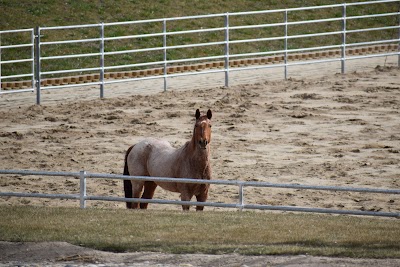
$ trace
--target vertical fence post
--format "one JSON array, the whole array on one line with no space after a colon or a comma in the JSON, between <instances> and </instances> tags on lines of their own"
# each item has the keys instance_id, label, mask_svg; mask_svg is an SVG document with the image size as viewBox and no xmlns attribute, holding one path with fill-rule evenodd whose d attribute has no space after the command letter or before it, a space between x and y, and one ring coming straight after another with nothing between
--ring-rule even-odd
<instances>
[{"instance_id":1,"label":"vertical fence post","mask_svg":"<svg viewBox=\"0 0 400 267\"><path fill-rule=\"evenodd\" d=\"M284 56L284 76L285 80L287 80L288 72L287 68L288 68L287 64L288 64L288 28L288 12L286 8L284 15L285 30L284 35L284 51L285 49Z\"/></svg>"},{"instance_id":2,"label":"vertical fence post","mask_svg":"<svg viewBox=\"0 0 400 267\"><path fill-rule=\"evenodd\" d=\"M225 16L225 47L224 45L225 53L225 87L229 87L229 13L226 13Z\"/></svg>"},{"instance_id":3,"label":"vertical fence post","mask_svg":"<svg viewBox=\"0 0 400 267\"><path fill-rule=\"evenodd\" d=\"M86 207L86 171L80 171L80 208L83 209Z\"/></svg>"},{"instance_id":4,"label":"vertical fence post","mask_svg":"<svg viewBox=\"0 0 400 267\"><path fill-rule=\"evenodd\" d=\"M398 46L398 53L399 51L398 58L398 68L400 68L400 15L398 15L398 27L399 25L398 32L398 37L399 41ZM398 10L400 11L400 1L399 4Z\"/></svg>"},{"instance_id":5,"label":"vertical fence post","mask_svg":"<svg viewBox=\"0 0 400 267\"><path fill-rule=\"evenodd\" d=\"M33 28L31 31L31 42L32 46L31 51L31 55L32 63L31 68L32 75L31 84L33 89L35 86L35 33Z\"/></svg>"},{"instance_id":6,"label":"vertical fence post","mask_svg":"<svg viewBox=\"0 0 400 267\"><path fill-rule=\"evenodd\" d=\"M40 105L41 101L41 71L40 52L40 28L38 25L35 29L35 59L36 63L35 74L36 97L36 104L39 105Z\"/></svg>"},{"instance_id":7,"label":"vertical fence post","mask_svg":"<svg viewBox=\"0 0 400 267\"><path fill-rule=\"evenodd\" d=\"M100 26L100 39L101 37L100 44L100 78L100 98L104 98L104 23L102 22Z\"/></svg>"},{"instance_id":8,"label":"vertical fence post","mask_svg":"<svg viewBox=\"0 0 400 267\"><path fill-rule=\"evenodd\" d=\"M243 182L241 182L237 185L239 185L239 207L238 205L239 211L242 211L244 206L244 189Z\"/></svg>"},{"instance_id":9,"label":"vertical fence post","mask_svg":"<svg viewBox=\"0 0 400 267\"><path fill-rule=\"evenodd\" d=\"M167 30L166 19L164 19L163 22L163 45L164 49L163 52L164 70L164 93L167 89L167 36L166 34Z\"/></svg>"},{"instance_id":10,"label":"vertical fence post","mask_svg":"<svg viewBox=\"0 0 400 267\"><path fill-rule=\"evenodd\" d=\"M341 73L344 74L345 72L345 66L346 48L346 9L346 3L343 3L342 10L342 38L341 57Z\"/></svg>"},{"instance_id":11,"label":"vertical fence post","mask_svg":"<svg viewBox=\"0 0 400 267\"><path fill-rule=\"evenodd\" d=\"M0 93L2 90L2 83L1 74L2 76L1 72L2 74L1 67L2 66L1 61L2 50L1 47L1 32L0 34Z\"/></svg>"}]
</instances>

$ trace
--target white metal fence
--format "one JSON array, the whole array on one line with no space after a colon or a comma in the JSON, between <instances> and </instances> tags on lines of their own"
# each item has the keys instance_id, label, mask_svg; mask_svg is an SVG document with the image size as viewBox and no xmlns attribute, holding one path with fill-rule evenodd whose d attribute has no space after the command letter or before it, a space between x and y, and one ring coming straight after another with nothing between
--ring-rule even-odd
<instances>
[{"instance_id":1,"label":"white metal fence","mask_svg":"<svg viewBox=\"0 0 400 267\"><path fill-rule=\"evenodd\" d=\"M80 207L85 209L87 200L110 201L124 202L131 201L143 203L182 205L196 205L227 208L235 208L241 210L245 209L274 210L300 212L307 212L358 215L392 217L400 218L400 212L383 212L352 210L344 210L321 208L304 207L249 204L245 204L245 187L256 187L279 188L309 190L322 190L370 193L389 194L400 194L400 189L363 188L332 186L322 186L291 184L281 184L262 182L247 181L211 180L204 180L185 178L170 178L158 177L136 176L130 176L106 174L88 173L84 171L76 172L55 172L41 171L19 170L0 170L0 174L13 175L26 175L47 176L70 177L75 177L80 179L79 194L54 194L32 193L10 192L0 192L0 197L24 197L47 198L76 199L80 201ZM98 179L99 178L106 179L129 180L155 181L168 182L195 183L219 185L227 185L238 186L238 201L234 203L208 202L198 202L170 200L152 199L128 198L108 196L92 196L87 194L86 185L88 178Z\"/></svg>"},{"instance_id":2,"label":"white metal fence","mask_svg":"<svg viewBox=\"0 0 400 267\"><path fill-rule=\"evenodd\" d=\"M381 0L374 1L296 8L206 15L98 24L51 27L39 27L32 29L13 31L0 31L0 42L2 34L23 31L31 32L31 41L26 43L11 45L0 46L0 52L12 48L29 48L33 51L28 58L0 61L0 84L5 80L26 77L33 79L24 90L0 90L0 94L5 93L37 90L36 104L41 104L41 90L88 85L100 86L100 98L105 97L105 85L109 84L150 79L164 79L164 90L167 90L167 79L171 77L213 73L225 73L225 86L229 86L229 73L235 71L279 67L284 69L284 78L288 77L289 66L330 62L340 62L342 74L346 72L346 60L386 56L398 56L400 65L400 0ZM398 4L396 10L382 14L350 15L348 11L353 6ZM230 21L236 17L250 18L254 16L267 16L273 13L282 14L283 21L255 25L250 23L231 25ZM52 32L63 31L69 32L77 29L90 32L94 29L98 32L97 37L74 39L67 34L63 40L45 41ZM169 55L177 50L199 48L205 50L209 47L216 47L219 52L209 55L171 59ZM314 33L291 34L292 27L305 26L311 29L313 25L323 23L338 23L340 29ZM335 9L341 14L326 18L302 20L290 20L298 12L311 11L316 12L327 9ZM169 25L181 21L211 20L216 20L212 27L202 27L188 30L168 29ZM271 56L272 55L283 55L275 64L243 65L234 65L233 61L238 59ZM1 76L1 64L32 63L32 72ZM367 40L360 42L348 42L349 36L353 34L376 32L385 32L391 31L396 33L379 40ZM276 42L283 42L282 48L272 49L267 46L261 48L256 51L234 52L233 46L244 44L254 44ZM375 53L357 55L346 52L353 48L389 44L398 49L383 52L378 49ZM304 60L304 58L290 60L295 53L300 53L333 50L338 50L335 56ZM304 40L311 38L332 38L325 45L314 47L300 47L292 48L291 44L300 39ZM365 19L379 19L386 18L383 26L375 27L352 28L348 25L353 21ZM64 45L79 45L86 44L94 49L86 53L63 54L62 49L54 49ZM214 34L215 38L210 41L206 38L197 43L185 43L185 36L189 34ZM134 47L127 45L128 49L114 50L113 41L122 41L146 43L145 47ZM141 33L126 34L112 32L118 27L124 26L131 27L139 25L144 29ZM142 62L135 62L134 57L141 53L160 53L160 57ZM67 69L57 67L52 69L50 62L59 60L73 60L72 67ZM244 30L256 30L260 33L253 37L235 37L233 33ZM112 60L106 59L120 55L133 59L126 64L114 65ZM96 65L82 68L74 68L80 61L95 57ZM219 61L216 68L203 67L191 68L190 64ZM63 75L78 75L76 74L97 73L89 79L82 76L67 79ZM117 70L125 71L126 75L116 75L115 79L107 79L110 73ZM281 29L279 36L268 36L268 29ZM145 75L135 75L127 71L140 69ZM178 71L170 71L172 66L182 65L186 65ZM146 32L156 24L155 32ZM168 44L171 38L175 38L175 44ZM158 40L152 46L153 38ZM105 32L110 29L108 36ZM52 79L47 77L57 77Z\"/></svg>"},{"instance_id":3,"label":"white metal fence","mask_svg":"<svg viewBox=\"0 0 400 267\"><path fill-rule=\"evenodd\" d=\"M23 29L19 30L12 30L0 31L0 94L9 93L19 92L34 91L35 79L34 72L35 68L34 53L34 42L35 40L34 29ZM18 73L6 76L2 74L2 65L12 65L17 63L25 63L30 65L30 72L24 73ZM2 90L2 84L4 84L4 79L8 80L17 78L22 78L30 80L24 83L28 89L10 90ZM2 36L9 34L12 35L22 34L28 34L24 41L18 44L2 45ZM5 50L9 50L10 49L28 49L29 53L22 56L17 59L12 59L4 60L2 56Z\"/></svg>"}]
</instances>

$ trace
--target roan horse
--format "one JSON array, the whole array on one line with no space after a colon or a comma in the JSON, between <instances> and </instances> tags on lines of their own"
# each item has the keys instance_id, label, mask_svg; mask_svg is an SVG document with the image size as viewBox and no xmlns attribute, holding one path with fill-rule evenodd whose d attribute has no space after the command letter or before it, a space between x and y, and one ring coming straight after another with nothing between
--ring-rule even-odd
<instances>
[{"instance_id":1,"label":"roan horse","mask_svg":"<svg viewBox=\"0 0 400 267\"><path fill-rule=\"evenodd\" d=\"M211 130L211 123L212 113L209 109L206 115L201 115L198 108L195 114L196 119L191 140L186 142L183 146L177 149L173 148L167 141L150 138L144 140L132 146L127 150L125 158L124 175L139 176L166 177L178 178L211 179L210 152ZM206 202L208 195L209 184L197 184L166 182L124 180L124 184L125 198L132 198L152 199L156 188L158 185L166 190L181 193L181 201L190 201L194 195L198 202ZM140 207L142 209L147 209L148 203L126 202L127 209L136 209ZM189 205L182 205L183 210L189 210ZM204 206L197 206L195 210L203 210Z\"/></svg>"}]
</instances>

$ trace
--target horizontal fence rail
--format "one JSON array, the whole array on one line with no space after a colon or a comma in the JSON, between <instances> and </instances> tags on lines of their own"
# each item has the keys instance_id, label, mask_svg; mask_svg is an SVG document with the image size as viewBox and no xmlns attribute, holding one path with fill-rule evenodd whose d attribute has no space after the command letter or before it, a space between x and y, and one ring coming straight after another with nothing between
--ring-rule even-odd
<instances>
[{"instance_id":1,"label":"horizontal fence rail","mask_svg":"<svg viewBox=\"0 0 400 267\"><path fill-rule=\"evenodd\" d=\"M83 86L99 86L101 98L105 97L105 86L109 84L155 79L164 79L164 92L168 86L167 79L172 77L216 73L224 73L224 86L229 87L229 73L236 71L275 68L282 68L284 78L288 79L290 66L335 62L340 63L342 73L346 73L346 61L375 57L398 56L398 64L400 68L400 0L372 1L260 11L227 13L145 20L109 23L64 26L40 27L33 29L9 31L0 31L0 94L5 93L29 91L36 89L36 103L41 104L41 90ZM385 13L363 14L352 15L348 10L357 6L384 5L393 4L393 9ZM1 45L1 36L5 34L19 34L23 31L31 32L31 40L26 43L7 45ZM238 23L236 19L272 14L282 15L282 20L277 22L254 24ZM52 34L62 31L73 31L78 30L89 31L93 29L97 33L83 38L69 39L51 38ZM333 8L338 14L318 19L294 19L297 13L307 11L317 12ZM293 27L318 25L322 23L337 23L336 29L322 32L299 32ZM30 73L17 73L2 75L1 66L19 63L31 64ZM1 53L11 48L31 49L30 57L1 60ZM187 21L195 22L199 20L213 20L212 25L192 29L174 28L175 23ZM357 34L365 34L370 32L382 32L385 37L378 40L349 41L350 37ZM297 41L312 38L328 38L329 42L319 46L310 47L298 46ZM359 28L348 26L355 21L384 18L384 25L366 26ZM183 54L182 58L174 58L170 55L183 50L200 48L208 53L204 55ZM62 52L65 45L79 46L79 53L66 54ZM262 48L252 48L253 51L243 51L234 47L249 44L253 46L266 43ZM186 36L203 34L210 36L193 42L184 41ZM254 37L249 36L239 37L237 33L244 30L259 30ZM117 64L111 59L117 55L132 59ZM271 42L281 42L280 48L272 48L267 44ZM279 34L271 36L267 29L278 29ZM31 81L10 81L10 79L21 79L25 77L31 78ZM118 27L127 27L125 34L113 32L120 31ZM129 27L141 27L146 30L135 32ZM143 53L157 55L139 57ZM61 66L56 64L57 61L67 62ZM92 62L80 67L80 62ZM118 47L114 42L122 42ZM136 44L130 46L126 42Z\"/></svg>"},{"instance_id":2,"label":"horizontal fence rail","mask_svg":"<svg viewBox=\"0 0 400 267\"><path fill-rule=\"evenodd\" d=\"M0 197L23 197L67 199L80 200L80 208L85 208L88 200L127 202L179 205L195 205L226 208L235 208L240 210L247 209L291 211L296 212L307 212L337 214L360 215L372 216L393 217L400 218L400 213L392 212L358 211L360 210L340 210L324 208L299 207L295 206L281 206L271 205L249 204L245 204L245 194L244 187L251 187L282 188L291 189L336 191L391 194L400 195L400 189L364 188L333 186L322 186L294 184L283 184L251 181L211 180L204 180L185 178L150 177L146 176L131 176L93 173L89 173L85 171L75 172L57 172L43 171L21 170L0 170L0 174L11 175L26 175L45 176L68 177L80 178L79 194L54 194L32 193L10 192L0 192ZM86 187L88 178L97 179L106 179L127 180L165 182L172 182L217 185L225 185L238 186L238 203L204 202L152 199L130 198L107 196L92 196L87 194Z\"/></svg>"}]
</instances>

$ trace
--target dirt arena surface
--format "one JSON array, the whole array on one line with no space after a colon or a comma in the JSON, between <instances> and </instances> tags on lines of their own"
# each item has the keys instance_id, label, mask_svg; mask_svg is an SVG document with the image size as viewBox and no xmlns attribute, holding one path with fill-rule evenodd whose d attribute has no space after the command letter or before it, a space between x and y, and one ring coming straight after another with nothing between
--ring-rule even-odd
<instances>
[{"instance_id":1,"label":"dirt arena surface","mask_svg":"<svg viewBox=\"0 0 400 267\"><path fill-rule=\"evenodd\" d=\"M213 110L212 157L213 179L259 181L316 185L363 187L400 189L400 71L397 67L397 57L366 60L349 65L346 75L337 74L339 66L317 65L312 70L305 66L289 72L291 79L282 81L282 73L266 70L233 74L231 87L223 88L222 76L193 76L187 80L171 79L169 91L158 93L160 86L149 80L136 85L118 84L107 91L103 100L98 99L98 89L94 87L43 92L42 106L34 105L36 96L32 93L0 95L0 155L1 169L20 169L58 171L76 171L85 170L89 172L122 174L124 154L129 146L149 136L167 139L175 146L181 146L191 137L196 109ZM400 212L400 196L392 195L303 190L246 188L244 201L248 204L288 205L297 206L375 211ZM80 181L75 178L8 175L0 175L0 189L3 192L68 193L78 194ZM290 266L396 266L372 260L350 260L350 263L341 259L316 258L305 256L292 256L273 259L269 265ZM123 196L122 181L94 179L88 181L88 195ZM79 206L78 201L1 197L0 205ZM234 203L238 201L238 187L211 186L208 201ZM88 201L88 207L113 208L125 208L125 203ZM157 188L155 198L179 200L179 195ZM269 258L265 256L265 264L243 260L243 265L256 266L268 265ZM149 209L182 209L177 206L150 205ZM226 256L209 256L211 260L215 257L227 266L231 266ZM195 266L219 266L212 261L190 265ZM165 261L166 266L176 266L185 261ZM162 255L172 260L184 255ZM132 89L142 88L139 95Z\"/></svg>"},{"instance_id":2,"label":"dirt arena surface","mask_svg":"<svg viewBox=\"0 0 400 267\"><path fill-rule=\"evenodd\" d=\"M252 84L233 85L229 88L219 88L184 90L176 90L146 95L130 94L102 99L68 99L72 95L80 97L73 91L46 91L41 106L18 101L32 93L4 95L0 98L0 153L2 169L21 169L59 171L85 171L99 173L122 174L124 155L127 148L145 137L165 138L178 148L191 138L196 108L213 110L212 157L213 178L225 180L263 181L275 183L293 183L316 185L391 188L400 188L400 123L400 69L388 65L367 71L354 71L344 75L327 73L319 78L309 77L273 80L256 79ZM394 212L400 212L399 196L391 195L302 190L245 188L245 202L251 204L287 205ZM48 193L79 193L79 180L74 178L25 176L14 175L1 178L1 191ZM123 196L122 181L93 179L88 181L88 195ZM78 201L28 198L0 198L0 205L11 205L78 206ZM237 186L215 186L210 189L210 201L236 203L238 198ZM115 208L124 208L124 203L88 201L88 206ZM179 195L157 188L155 197L165 199L179 199ZM181 209L173 206L148 205L154 209ZM204 76L191 76L193 84ZM56 99L64 95L67 99Z\"/></svg>"}]
</instances>

